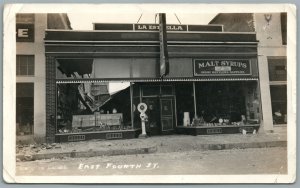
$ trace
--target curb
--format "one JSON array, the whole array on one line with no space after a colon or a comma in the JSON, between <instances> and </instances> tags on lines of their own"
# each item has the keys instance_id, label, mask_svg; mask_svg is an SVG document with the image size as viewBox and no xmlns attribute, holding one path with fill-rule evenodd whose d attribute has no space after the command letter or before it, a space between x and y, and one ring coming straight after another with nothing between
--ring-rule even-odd
<instances>
[{"instance_id":1,"label":"curb","mask_svg":"<svg viewBox=\"0 0 300 188\"><path fill-rule=\"evenodd\" d=\"M287 141L268 141L266 142L260 142L242 143L237 143L219 144L205 144L201 146L201 149L210 150L216 150L233 149L238 149L255 148L259 148L276 147L287 147Z\"/></svg>"},{"instance_id":2,"label":"curb","mask_svg":"<svg viewBox=\"0 0 300 188\"><path fill-rule=\"evenodd\" d=\"M111 150L93 151L95 150L81 151L77 152L77 151L58 153L36 154L29 155L23 154L18 155L17 154L16 159L23 161L30 161L46 159L59 158L63 158L67 157L74 158L86 157L105 156L125 155L145 154L153 153L157 151L157 147L155 146L150 146L152 147L139 148L121 149Z\"/></svg>"}]
</instances>

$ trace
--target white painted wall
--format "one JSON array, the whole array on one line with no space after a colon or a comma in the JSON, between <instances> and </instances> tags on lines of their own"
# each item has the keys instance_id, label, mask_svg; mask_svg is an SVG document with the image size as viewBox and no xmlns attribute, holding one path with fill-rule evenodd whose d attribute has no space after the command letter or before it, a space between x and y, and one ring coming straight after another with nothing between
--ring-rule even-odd
<instances>
[{"instance_id":1,"label":"white painted wall","mask_svg":"<svg viewBox=\"0 0 300 188\"><path fill-rule=\"evenodd\" d=\"M45 69L45 51L43 39L44 39L44 32L47 27L47 14L35 14L35 38L34 42L17 42L16 49L17 55L26 55L26 54L35 56L35 75L32 77L27 76L25 77L19 76L18 75L16 79L17 83L30 82L34 82L34 136L39 137L45 137L46 133L46 103L45 105L46 97L45 78L46 74Z\"/></svg>"}]
</instances>

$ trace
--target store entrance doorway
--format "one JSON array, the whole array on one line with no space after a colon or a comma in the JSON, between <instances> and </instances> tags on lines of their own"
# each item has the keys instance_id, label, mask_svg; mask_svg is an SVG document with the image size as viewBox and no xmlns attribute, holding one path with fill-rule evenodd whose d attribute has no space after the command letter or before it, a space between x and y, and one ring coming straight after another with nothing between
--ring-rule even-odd
<instances>
[{"instance_id":1,"label":"store entrance doorway","mask_svg":"<svg viewBox=\"0 0 300 188\"><path fill-rule=\"evenodd\" d=\"M146 125L146 130L148 135L151 136L156 135L167 134L174 129L173 125L174 125L175 112L174 111L174 97L144 97L143 100L147 105L148 107L146 113L148 117L148 121Z\"/></svg>"},{"instance_id":2,"label":"store entrance doorway","mask_svg":"<svg viewBox=\"0 0 300 188\"><path fill-rule=\"evenodd\" d=\"M174 98L172 97L165 97L160 99L160 108L161 124L161 128L162 132L166 132L171 131L173 130L174 120L175 119L174 116Z\"/></svg>"}]
</instances>

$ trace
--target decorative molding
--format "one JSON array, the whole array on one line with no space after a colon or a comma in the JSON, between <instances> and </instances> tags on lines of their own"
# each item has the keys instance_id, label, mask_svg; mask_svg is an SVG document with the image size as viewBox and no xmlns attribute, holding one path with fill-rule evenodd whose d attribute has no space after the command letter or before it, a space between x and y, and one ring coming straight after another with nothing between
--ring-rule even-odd
<instances>
[{"instance_id":1,"label":"decorative molding","mask_svg":"<svg viewBox=\"0 0 300 188\"><path fill-rule=\"evenodd\" d=\"M272 20L272 14L264 14L265 20L267 21L267 25L270 25L270 21Z\"/></svg>"}]
</instances>

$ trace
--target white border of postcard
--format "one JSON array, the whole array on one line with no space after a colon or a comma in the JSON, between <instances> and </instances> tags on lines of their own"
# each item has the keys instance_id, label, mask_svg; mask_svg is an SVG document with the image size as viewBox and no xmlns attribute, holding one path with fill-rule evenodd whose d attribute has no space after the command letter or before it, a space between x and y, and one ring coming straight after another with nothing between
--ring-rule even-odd
<instances>
[{"instance_id":1,"label":"white border of postcard","mask_svg":"<svg viewBox=\"0 0 300 188\"><path fill-rule=\"evenodd\" d=\"M296 176L296 9L295 5L287 4L198 4L193 4L6 4L3 17L4 27L3 25L4 33L4 50L3 85L3 148L3 177L6 182L17 183L294 183ZM168 13L218 13L249 12L254 13L277 12L287 12L288 16L287 40L288 82L287 88L288 94L288 128L287 132L288 144L288 175L275 174L243 175L163 175L150 176L146 175L122 176L41 176L37 177L33 176L15 176L16 161L15 150L16 145L15 136L15 98L16 94L15 85L16 81L15 72L15 56L16 52L15 33L15 13L98 13L99 9L104 13L131 13L135 12L140 13L144 12L151 13L163 12Z\"/></svg>"}]
</instances>

